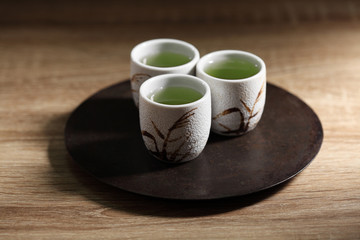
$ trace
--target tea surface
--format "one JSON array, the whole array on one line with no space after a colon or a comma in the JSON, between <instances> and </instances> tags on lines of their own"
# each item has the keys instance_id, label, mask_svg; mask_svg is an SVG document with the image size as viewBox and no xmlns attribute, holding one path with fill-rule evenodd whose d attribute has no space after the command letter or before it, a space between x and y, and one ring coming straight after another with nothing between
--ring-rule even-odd
<instances>
[{"instance_id":1,"label":"tea surface","mask_svg":"<svg viewBox=\"0 0 360 240\"><path fill-rule=\"evenodd\" d=\"M191 59L187 56L182 54L170 52L161 52L156 54L145 57L142 61L144 64L157 67L172 67L182 65L189 62Z\"/></svg>"},{"instance_id":2,"label":"tea surface","mask_svg":"<svg viewBox=\"0 0 360 240\"><path fill-rule=\"evenodd\" d=\"M243 59L234 58L230 58L226 60L213 63L206 69L205 70L206 73L212 76L217 78L233 80L236 79L242 79L250 77L256 74L260 71L259 67L255 64Z\"/></svg>"},{"instance_id":3,"label":"tea surface","mask_svg":"<svg viewBox=\"0 0 360 240\"><path fill-rule=\"evenodd\" d=\"M167 87L154 94L151 98L153 101L164 104L173 105L177 105L190 103L195 101L201 98L202 97L201 93L191 88L185 87Z\"/></svg>"}]
</instances>

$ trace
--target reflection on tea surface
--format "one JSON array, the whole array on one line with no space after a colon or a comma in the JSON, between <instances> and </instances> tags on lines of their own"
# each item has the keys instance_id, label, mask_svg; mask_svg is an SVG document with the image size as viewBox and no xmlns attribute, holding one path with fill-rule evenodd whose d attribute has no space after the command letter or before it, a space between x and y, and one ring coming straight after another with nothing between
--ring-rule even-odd
<instances>
[{"instance_id":1,"label":"reflection on tea surface","mask_svg":"<svg viewBox=\"0 0 360 240\"><path fill-rule=\"evenodd\" d=\"M163 89L162 89L151 96L150 99L156 102L164 104L173 105L177 105L190 103L195 101L201 98L202 94L199 92L191 88L185 87L168 87Z\"/></svg>"},{"instance_id":2,"label":"reflection on tea surface","mask_svg":"<svg viewBox=\"0 0 360 240\"><path fill-rule=\"evenodd\" d=\"M147 65L158 67L172 67L182 65L187 63L191 61L191 60L192 59L185 55L177 53L169 52L162 52L147 56L142 59L142 63L146 64Z\"/></svg>"},{"instance_id":3,"label":"reflection on tea surface","mask_svg":"<svg viewBox=\"0 0 360 240\"><path fill-rule=\"evenodd\" d=\"M230 79L228 80L242 79L250 77L256 74L260 71L260 67L258 65L244 59L241 59L233 57L222 61L217 61L210 64L205 71L208 74L214 77L222 79Z\"/></svg>"}]
</instances>

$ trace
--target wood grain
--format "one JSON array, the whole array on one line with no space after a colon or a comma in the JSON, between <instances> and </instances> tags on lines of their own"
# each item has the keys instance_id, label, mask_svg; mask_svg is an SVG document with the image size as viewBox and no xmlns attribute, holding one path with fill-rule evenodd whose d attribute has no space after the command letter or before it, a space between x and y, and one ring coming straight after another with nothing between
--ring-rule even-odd
<instances>
[{"instance_id":1,"label":"wood grain","mask_svg":"<svg viewBox=\"0 0 360 240\"><path fill-rule=\"evenodd\" d=\"M0 4L0 19L6 23L24 23L28 24L48 22L55 24L87 24L150 23L161 23L165 22L178 23L185 22L190 23L194 22L213 23L219 22L226 23L232 22L241 23L280 23L289 22L293 24L312 21L355 21L360 19L360 3L356 0L347 0L343 1L333 0L274 0L270 1L264 0L243 1L223 0L221 2L214 0L200 0L196 1L188 0L183 0L179 2L160 0L154 0L150 1L144 0L124 0L120 1L112 0L93 1L83 0L77 0L76 2L69 0L31 0L33 1L21 0L16 1L8 0L3 0Z\"/></svg>"},{"instance_id":2,"label":"wood grain","mask_svg":"<svg viewBox=\"0 0 360 240\"><path fill-rule=\"evenodd\" d=\"M360 91L360 21L316 21L310 22L271 24L209 24L198 22L188 23L121 23L109 25L54 25L50 24L30 25L1 24L0 46L0 239L260 239L360 239ZM205 202L168 201L140 196L118 190L98 182L81 170L69 157L64 146L63 130L69 114L88 96L108 85L129 79L129 54L132 47L143 40L164 36L182 39L193 43L202 54L219 49L238 49L250 51L262 57L267 64L269 81L297 95L312 107L322 121L325 138L319 154L310 166L294 179L280 186L249 196Z\"/></svg>"}]
</instances>

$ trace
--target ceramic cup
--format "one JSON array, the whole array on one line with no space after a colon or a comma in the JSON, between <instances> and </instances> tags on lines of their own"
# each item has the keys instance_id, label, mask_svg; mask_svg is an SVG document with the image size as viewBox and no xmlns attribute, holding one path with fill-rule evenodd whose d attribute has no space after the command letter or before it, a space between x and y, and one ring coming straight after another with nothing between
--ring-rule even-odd
<instances>
[{"instance_id":1,"label":"ceramic cup","mask_svg":"<svg viewBox=\"0 0 360 240\"><path fill-rule=\"evenodd\" d=\"M196 63L198 62L200 56L198 50L192 45L186 42L180 40L172 39L155 39L143 42L135 46L131 52L131 69L130 74L132 95L136 106L138 106L139 96L139 89L142 83L151 77L156 76L161 74L174 73L187 74L194 75ZM143 62L144 58L160 52L170 52L175 53L182 54L188 57L190 61L182 65L171 67L158 67L147 65Z\"/></svg>"},{"instance_id":2,"label":"ceramic cup","mask_svg":"<svg viewBox=\"0 0 360 240\"><path fill-rule=\"evenodd\" d=\"M196 71L196 75L208 83L211 89L212 97L212 123L211 130L216 133L229 136L236 136L245 134L255 128L259 121L262 115L265 103L266 87L266 67L264 61L254 54L237 50L222 50L207 54L200 59L197 65ZM220 61L234 58L251 62L259 68L259 72L254 75L247 78L231 80L214 77L206 73L207 69Z\"/></svg>"},{"instance_id":3,"label":"ceramic cup","mask_svg":"<svg viewBox=\"0 0 360 240\"><path fill-rule=\"evenodd\" d=\"M194 159L201 153L205 146L208 139L211 125L211 96L210 89L207 83L197 77L183 74L166 74L151 78L142 84L140 88L139 106L140 124L143 139L146 146L152 155L161 160L167 162L176 163L185 162ZM160 90L168 87L184 87L191 88L201 93L202 97L195 101L187 104L173 105L162 104L152 100L152 96Z\"/></svg>"}]
</instances>

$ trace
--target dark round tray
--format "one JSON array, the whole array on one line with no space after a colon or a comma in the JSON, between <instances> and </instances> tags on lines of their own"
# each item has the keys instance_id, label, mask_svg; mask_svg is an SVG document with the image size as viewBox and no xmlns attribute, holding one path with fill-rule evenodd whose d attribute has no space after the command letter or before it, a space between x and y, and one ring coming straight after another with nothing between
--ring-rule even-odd
<instances>
[{"instance_id":1,"label":"dark round tray","mask_svg":"<svg viewBox=\"0 0 360 240\"><path fill-rule=\"evenodd\" d=\"M147 151L143 142L139 126L138 111L131 98L130 81L125 81L102 90L83 102L71 115L66 125L65 134L66 146L73 160L96 178L103 182L124 190L149 196L172 199L187 199L191 200L212 199L243 195L259 191L281 183L293 177L305 168L313 159L320 149L323 137L322 127L319 119L316 115L303 101L286 91L271 84L267 84L267 92L265 108L262 118L256 128L248 134L238 137L227 137L211 134L205 149L198 158L192 161L178 165L166 164L152 157Z\"/></svg>"}]
</instances>

